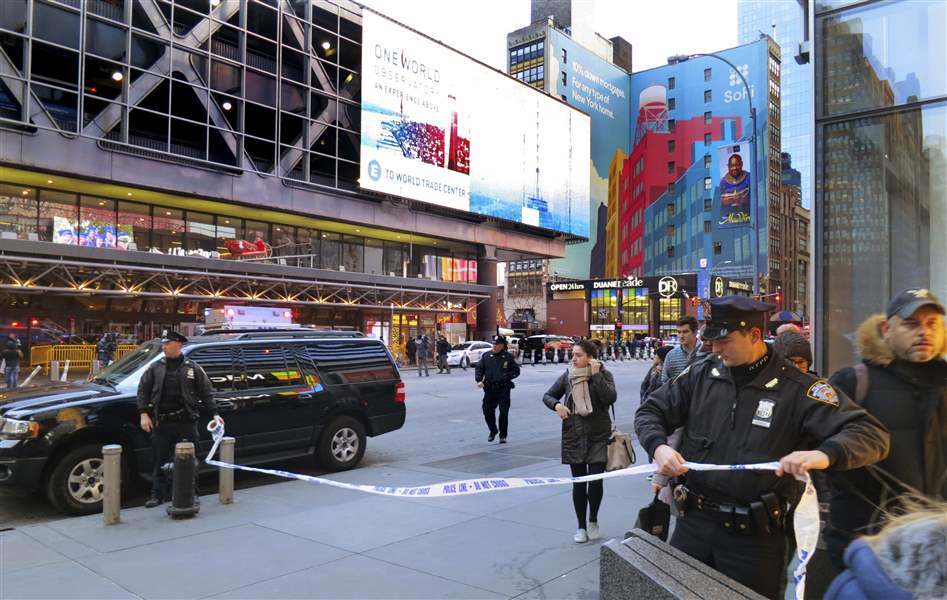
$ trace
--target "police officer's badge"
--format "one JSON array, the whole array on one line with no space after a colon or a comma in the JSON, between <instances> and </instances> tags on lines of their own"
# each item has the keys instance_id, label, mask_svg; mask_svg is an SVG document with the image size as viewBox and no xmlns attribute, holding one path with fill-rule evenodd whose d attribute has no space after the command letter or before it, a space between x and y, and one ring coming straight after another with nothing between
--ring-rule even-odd
<instances>
[{"instance_id":1,"label":"police officer's badge","mask_svg":"<svg viewBox=\"0 0 947 600\"><path fill-rule=\"evenodd\" d=\"M817 381L811 385L807 392L807 397L832 406L839 407L839 400L837 394L834 389L825 379Z\"/></svg>"},{"instance_id":2,"label":"police officer's badge","mask_svg":"<svg viewBox=\"0 0 947 600\"><path fill-rule=\"evenodd\" d=\"M193 367L189 367L186 373L186 377L189 379L193 379L195 378L195 374L194 369Z\"/></svg>"},{"instance_id":3,"label":"police officer's badge","mask_svg":"<svg viewBox=\"0 0 947 600\"><path fill-rule=\"evenodd\" d=\"M774 411L775 401L768 399L760 399L752 423L754 425L767 428L770 428Z\"/></svg>"}]
</instances>

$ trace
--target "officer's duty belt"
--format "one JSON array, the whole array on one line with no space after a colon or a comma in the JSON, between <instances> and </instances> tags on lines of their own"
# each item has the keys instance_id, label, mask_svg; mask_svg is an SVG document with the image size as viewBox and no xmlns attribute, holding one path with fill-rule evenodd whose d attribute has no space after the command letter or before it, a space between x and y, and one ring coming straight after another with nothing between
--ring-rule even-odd
<instances>
[{"instance_id":1,"label":"officer's duty belt","mask_svg":"<svg viewBox=\"0 0 947 600\"><path fill-rule=\"evenodd\" d=\"M745 504L741 504L717 501L713 499L685 488L687 494L686 499L686 511L699 511L711 513L719 520L724 527L740 534L764 535L784 530L787 524L787 517L789 512L790 504L773 493L764 494L759 500Z\"/></svg>"}]
</instances>

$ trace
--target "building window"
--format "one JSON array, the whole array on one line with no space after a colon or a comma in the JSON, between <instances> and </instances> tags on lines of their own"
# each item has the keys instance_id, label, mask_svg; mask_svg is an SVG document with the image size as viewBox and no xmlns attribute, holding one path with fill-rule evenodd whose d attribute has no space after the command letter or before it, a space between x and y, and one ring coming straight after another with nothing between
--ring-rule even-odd
<instances>
[{"instance_id":1,"label":"building window","mask_svg":"<svg viewBox=\"0 0 947 600\"><path fill-rule=\"evenodd\" d=\"M712 141L712 136L710 133L706 133L705 135L704 133L704 145L707 146L711 145Z\"/></svg>"},{"instance_id":2,"label":"building window","mask_svg":"<svg viewBox=\"0 0 947 600\"><path fill-rule=\"evenodd\" d=\"M676 102L675 98L672 98L668 99L668 109L673 111L676 107Z\"/></svg>"},{"instance_id":3,"label":"building window","mask_svg":"<svg viewBox=\"0 0 947 600\"><path fill-rule=\"evenodd\" d=\"M704 71L704 81L711 81L712 75L712 69L710 68L705 68Z\"/></svg>"},{"instance_id":4,"label":"building window","mask_svg":"<svg viewBox=\"0 0 947 600\"><path fill-rule=\"evenodd\" d=\"M675 88L675 78L671 76L668 80L668 89L670 90L674 90Z\"/></svg>"},{"instance_id":5,"label":"building window","mask_svg":"<svg viewBox=\"0 0 947 600\"><path fill-rule=\"evenodd\" d=\"M674 174L675 170L675 162L670 160L667 164L668 173L670 174Z\"/></svg>"},{"instance_id":6,"label":"building window","mask_svg":"<svg viewBox=\"0 0 947 600\"><path fill-rule=\"evenodd\" d=\"M708 125L712 124L712 112L707 110L704 114L704 125Z\"/></svg>"},{"instance_id":7,"label":"building window","mask_svg":"<svg viewBox=\"0 0 947 600\"><path fill-rule=\"evenodd\" d=\"M675 255L675 248L673 245L669 245L668 247L667 245L667 257L672 259Z\"/></svg>"},{"instance_id":8,"label":"building window","mask_svg":"<svg viewBox=\"0 0 947 600\"><path fill-rule=\"evenodd\" d=\"M668 131L673 134L676 130L676 121L673 119L669 119L668 122Z\"/></svg>"},{"instance_id":9,"label":"building window","mask_svg":"<svg viewBox=\"0 0 947 600\"><path fill-rule=\"evenodd\" d=\"M563 64L567 64L568 62L567 54L567 50L566 48L562 48L562 60Z\"/></svg>"},{"instance_id":10,"label":"building window","mask_svg":"<svg viewBox=\"0 0 947 600\"><path fill-rule=\"evenodd\" d=\"M703 160L704 168L708 169L712 168L712 159L710 155L705 155Z\"/></svg>"},{"instance_id":11,"label":"building window","mask_svg":"<svg viewBox=\"0 0 947 600\"><path fill-rule=\"evenodd\" d=\"M568 77L566 72L562 71L561 74L561 82L563 86L567 86Z\"/></svg>"},{"instance_id":12,"label":"building window","mask_svg":"<svg viewBox=\"0 0 947 600\"><path fill-rule=\"evenodd\" d=\"M669 203L667 206L667 215L669 218L675 216L676 207L674 203Z\"/></svg>"},{"instance_id":13,"label":"building window","mask_svg":"<svg viewBox=\"0 0 947 600\"><path fill-rule=\"evenodd\" d=\"M709 219L704 221L704 225L703 227L704 233L711 233L712 231L712 223Z\"/></svg>"},{"instance_id":14,"label":"building window","mask_svg":"<svg viewBox=\"0 0 947 600\"><path fill-rule=\"evenodd\" d=\"M713 242L713 251L714 255L718 255L722 254L722 243L718 241L714 241L716 242Z\"/></svg>"},{"instance_id":15,"label":"building window","mask_svg":"<svg viewBox=\"0 0 947 600\"><path fill-rule=\"evenodd\" d=\"M707 103L711 102L712 98L712 91L710 90L705 90L704 93L704 102Z\"/></svg>"},{"instance_id":16,"label":"building window","mask_svg":"<svg viewBox=\"0 0 947 600\"><path fill-rule=\"evenodd\" d=\"M674 182L669 182L667 188L667 193L672 196L675 192L675 186Z\"/></svg>"},{"instance_id":17,"label":"building window","mask_svg":"<svg viewBox=\"0 0 947 600\"><path fill-rule=\"evenodd\" d=\"M673 153L675 150L676 144L675 140L669 140L667 143L667 149L669 153Z\"/></svg>"},{"instance_id":18,"label":"building window","mask_svg":"<svg viewBox=\"0 0 947 600\"><path fill-rule=\"evenodd\" d=\"M708 177L709 178L704 178L704 189L707 190L711 190L712 188L712 179Z\"/></svg>"},{"instance_id":19,"label":"building window","mask_svg":"<svg viewBox=\"0 0 947 600\"><path fill-rule=\"evenodd\" d=\"M561 100L564 102L568 102L568 99L566 95L560 95Z\"/></svg>"},{"instance_id":20,"label":"building window","mask_svg":"<svg viewBox=\"0 0 947 600\"><path fill-rule=\"evenodd\" d=\"M666 236L672 240L675 237L676 229L674 224L668 224L666 230Z\"/></svg>"},{"instance_id":21,"label":"building window","mask_svg":"<svg viewBox=\"0 0 947 600\"><path fill-rule=\"evenodd\" d=\"M711 212L712 210L712 199L708 198L704 198L704 211L707 212Z\"/></svg>"}]
</instances>

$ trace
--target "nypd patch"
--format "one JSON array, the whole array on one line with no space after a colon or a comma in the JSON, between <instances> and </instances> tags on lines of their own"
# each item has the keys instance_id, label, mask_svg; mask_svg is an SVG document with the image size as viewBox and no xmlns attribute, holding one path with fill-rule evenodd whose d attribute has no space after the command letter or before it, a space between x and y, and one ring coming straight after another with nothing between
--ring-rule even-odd
<instances>
[{"instance_id":1,"label":"nypd patch","mask_svg":"<svg viewBox=\"0 0 947 600\"><path fill-rule=\"evenodd\" d=\"M832 406L839 407L839 400L837 394L833 387L825 380L818 380L810 386L807 392L807 397Z\"/></svg>"}]
</instances>

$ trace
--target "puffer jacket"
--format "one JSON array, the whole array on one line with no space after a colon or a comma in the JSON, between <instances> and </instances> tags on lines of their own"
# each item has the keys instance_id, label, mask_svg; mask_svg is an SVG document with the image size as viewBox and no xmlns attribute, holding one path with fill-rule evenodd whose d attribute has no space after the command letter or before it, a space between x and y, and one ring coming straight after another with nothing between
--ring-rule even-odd
<instances>
[{"instance_id":1,"label":"puffer jacket","mask_svg":"<svg viewBox=\"0 0 947 600\"><path fill-rule=\"evenodd\" d=\"M607 446L612 432L612 423L608 412L617 397L613 376L603 365L598 373L592 375L588 381L593 410L592 414L582 417L574 413L562 422L561 460L563 464L594 464L607 462ZM569 378L569 368L552 384L543 397L544 404L551 410L555 410L556 404L561 403L574 412L571 385Z\"/></svg>"},{"instance_id":2,"label":"puffer jacket","mask_svg":"<svg viewBox=\"0 0 947 600\"><path fill-rule=\"evenodd\" d=\"M861 405L890 431L891 445L889 456L874 466L846 472L832 472L829 476L833 490L830 524L825 534L829 552L837 568L841 566L842 552L855 535L874 532L882 517L881 511L896 508L898 500L914 490L932 498L947 499L947 362L942 358L923 363L912 363L897 359L883 339L880 328L884 315L874 315L862 323L857 332L856 342L859 353L867 368L869 386ZM856 397L857 376L854 368L850 367L836 372L829 381L852 398ZM947 339L941 354L947 353Z\"/></svg>"}]
</instances>

